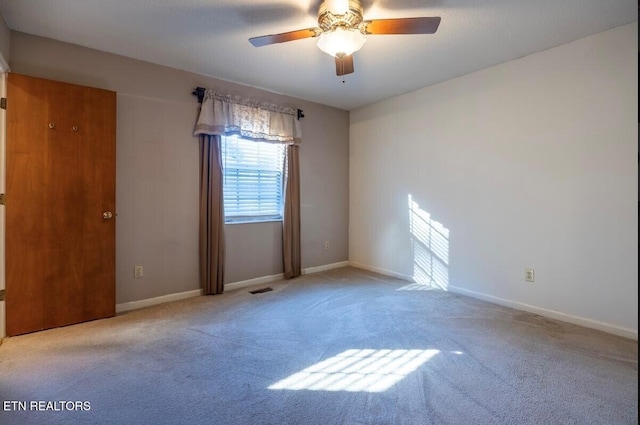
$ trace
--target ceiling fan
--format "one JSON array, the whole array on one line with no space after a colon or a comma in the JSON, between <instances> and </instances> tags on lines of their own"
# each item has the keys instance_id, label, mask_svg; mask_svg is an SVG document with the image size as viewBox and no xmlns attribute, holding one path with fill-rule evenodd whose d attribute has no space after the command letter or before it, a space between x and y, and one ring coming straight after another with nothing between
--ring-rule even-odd
<instances>
[{"instance_id":1,"label":"ceiling fan","mask_svg":"<svg viewBox=\"0 0 640 425\"><path fill-rule=\"evenodd\" d=\"M322 51L334 57L336 66L336 75L341 76L354 72L353 53L359 50L365 43L367 35L408 34L431 34L435 33L441 21L441 17L423 17L367 20L363 20L363 9L359 0L325 0L320 5L318 15L318 27L304 29L282 33L249 38L250 43L256 47L314 37L319 37L317 44Z\"/></svg>"}]
</instances>

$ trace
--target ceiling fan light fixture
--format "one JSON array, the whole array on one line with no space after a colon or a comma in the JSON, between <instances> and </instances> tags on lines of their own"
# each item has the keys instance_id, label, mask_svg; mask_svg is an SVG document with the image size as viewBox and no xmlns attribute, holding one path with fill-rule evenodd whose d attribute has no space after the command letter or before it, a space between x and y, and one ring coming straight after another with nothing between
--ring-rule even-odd
<instances>
[{"instance_id":1,"label":"ceiling fan light fixture","mask_svg":"<svg viewBox=\"0 0 640 425\"><path fill-rule=\"evenodd\" d=\"M441 21L441 17L419 17L363 20L363 8L360 0L324 0L319 5L317 27L309 28L250 38L249 42L256 47L293 41L302 39L317 38L317 45L321 51L335 58L336 72L337 76L343 76L354 72L353 54L362 48L368 35L385 35L432 34L436 32Z\"/></svg>"},{"instance_id":2,"label":"ceiling fan light fixture","mask_svg":"<svg viewBox=\"0 0 640 425\"><path fill-rule=\"evenodd\" d=\"M357 29L338 27L331 31L322 33L317 41L317 45L320 50L332 56L337 57L349 56L360 49L366 41L365 35Z\"/></svg>"}]
</instances>

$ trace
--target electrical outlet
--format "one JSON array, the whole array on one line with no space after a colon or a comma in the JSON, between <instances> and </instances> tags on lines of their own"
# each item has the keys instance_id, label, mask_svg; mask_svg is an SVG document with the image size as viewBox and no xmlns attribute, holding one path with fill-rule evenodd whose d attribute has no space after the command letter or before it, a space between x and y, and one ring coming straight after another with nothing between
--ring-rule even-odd
<instances>
[{"instance_id":1,"label":"electrical outlet","mask_svg":"<svg viewBox=\"0 0 640 425\"><path fill-rule=\"evenodd\" d=\"M135 266L134 269L134 278L139 278L143 277L143 266Z\"/></svg>"},{"instance_id":2,"label":"electrical outlet","mask_svg":"<svg viewBox=\"0 0 640 425\"><path fill-rule=\"evenodd\" d=\"M329 241L325 241L324 244L324 248L325 250L329 250L330 246L330 245Z\"/></svg>"},{"instance_id":3,"label":"electrical outlet","mask_svg":"<svg viewBox=\"0 0 640 425\"><path fill-rule=\"evenodd\" d=\"M534 268L525 268L525 281L528 282L534 282L535 280Z\"/></svg>"}]
</instances>

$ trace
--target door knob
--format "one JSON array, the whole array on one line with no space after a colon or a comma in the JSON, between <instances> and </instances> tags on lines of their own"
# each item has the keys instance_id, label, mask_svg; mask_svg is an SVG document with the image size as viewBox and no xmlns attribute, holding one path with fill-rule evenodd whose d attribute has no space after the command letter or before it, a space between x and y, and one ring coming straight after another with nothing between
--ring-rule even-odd
<instances>
[{"instance_id":1,"label":"door knob","mask_svg":"<svg viewBox=\"0 0 640 425\"><path fill-rule=\"evenodd\" d=\"M103 218L104 220L108 220L112 218L113 217L113 213L109 211L105 211L107 212L103 212Z\"/></svg>"}]
</instances>

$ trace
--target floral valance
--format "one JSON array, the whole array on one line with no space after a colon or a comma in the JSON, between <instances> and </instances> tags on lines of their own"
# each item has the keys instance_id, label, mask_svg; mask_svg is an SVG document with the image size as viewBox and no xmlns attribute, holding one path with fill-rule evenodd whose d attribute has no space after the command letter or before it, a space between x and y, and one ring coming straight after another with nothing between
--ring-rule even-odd
<instances>
[{"instance_id":1,"label":"floral valance","mask_svg":"<svg viewBox=\"0 0 640 425\"><path fill-rule=\"evenodd\" d=\"M297 110L290 108L263 102L259 102L234 96L221 94L209 89L204 94L199 116L194 131L194 136L201 135L230 135L235 134L252 140L276 143L299 144L301 140L301 127L297 115Z\"/></svg>"}]
</instances>

